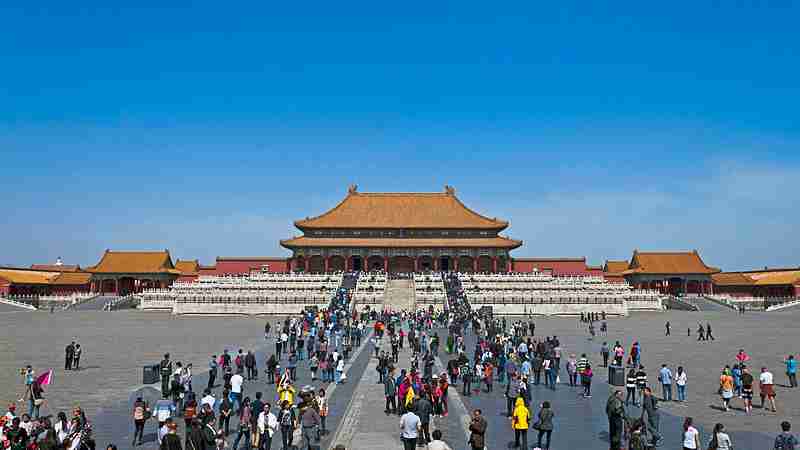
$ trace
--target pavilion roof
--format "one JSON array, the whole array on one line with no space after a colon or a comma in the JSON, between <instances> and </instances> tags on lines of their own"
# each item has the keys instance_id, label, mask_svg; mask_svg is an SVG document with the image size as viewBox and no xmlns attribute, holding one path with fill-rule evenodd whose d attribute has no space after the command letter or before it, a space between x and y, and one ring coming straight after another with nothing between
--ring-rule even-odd
<instances>
[{"instance_id":1,"label":"pavilion roof","mask_svg":"<svg viewBox=\"0 0 800 450\"><path fill-rule=\"evenodd\" d=\"M796 285L800 284L800 269L779 269L777 270L754 271L736 272L725 272L712 275L712 280L716 285L725 286L765 286L788 285Z\"/></svg>"},{"instance_id":2,"label":"pavilion roof","mask_svg":"<svg viewBox=\"0 0 800 450\"><path fill-rule=\"evenodd\" d=\"M98 264L92 267L85 269L89 272L96 273L116 273L139 274L155 274L160 273L167 274L180 275L180 271L176 269L172 262L171 257L168 250L151 252L147 251L140 252L138 251L116 251L106 250Z\"/></svg>"},{"instance_id":3,"label":"pavilion roof","mask_svg":"<svg viewBox=\"0 0 800 450\"><path fill-rule=\"evenodd\" d=\"M622 261L618 260L607 260L603 267L603 271L608 274L620 274L625 271L629 269L629 261L623 260Z\"/></svg>"},{"instance_id":4,"label":"pavilion roof","mask_svg":"<svg viewBox=\"0 0 800 450\"><path fill-rule=\"evenodd\" d=\"M91 280L92 274L85 272L63 272L58 274L56 278L52 280L51 284L58 285L84 285L88 284Z\"/></svg>"},{"instance_id":5,"label":"pavilion roof","mask_svg":"<svg viewBox=\"0 0 800 450\"><path fill-rule=\"evenodd\" d=\"M454 188L447 186L444 193L365 193L357 192L356 187L352 186L343 200L332 209L319 216L296 221L295 225L299 228L350 228L373 229L492 229L501 230L508 226L508 222L494 218L488 218L468 208L456 197Z\"/></svg>"},{"instance_id":6,"label":"pavilion roof","mask_svg":"<svg viewBox=\"0 0 800 450\"><path fill-rule=\"evenodd\" d=\"M689 252L641 252L635 250L627 270L622 272L623 275L647 274L660 275L683 274L709 274L720 273L719 269L708 266L703 262L696 250Z\"/></svg>"},{"instance_id":7,"label":"pavilion roof","mask_svg":"<svg viewBox=\"0 0 800 450\"><path fill-rule=\"evenodd\" d=\"M177 260L175 264L175 269L181 272L182 275L189 275L196 274L199 269L199 261L195 259L196 260Z\"/></svg>"},{"instance_id":8,"label":"pavilion roof","mask_svg":"<svg viewBox=\"0 0 800 450\"><path fill-rule=\"evenodd\" d=\"M60 275L58 272L41 271L26 269L20 269L4 268L0 270L0 278L4 279L13 284L40 284L44 285L48 284Z\"/></svg>"},{"instance_id":9,"label":"pavilion roof","mask_svg":"<svg viewBox=\"0 0 800 450\"><path fill-rule=\"evenodd\" d=\"M303 236L281 241L281 245L287 248L300 247L356 247L379 248L479 248L503 248L512 249L521 246L523 242L501 236L490 238L464 238L454 239L432 238L412 238L402 239L380 238L313 238Z\"/></svg>"}]
</instances>

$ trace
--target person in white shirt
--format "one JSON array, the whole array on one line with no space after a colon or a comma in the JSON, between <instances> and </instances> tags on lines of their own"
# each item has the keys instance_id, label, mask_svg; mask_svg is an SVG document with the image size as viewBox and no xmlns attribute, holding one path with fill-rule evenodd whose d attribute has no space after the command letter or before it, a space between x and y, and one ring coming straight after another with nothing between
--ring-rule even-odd
<instances>
[{"instance_id":1,"label":"person in white shirt","mask_svg":"<svg viewBox=\"0 0 800 450\"><path fill-rule=\"evenodd\" d=\"M208 388L204 392L204 397L202 397L200 404L201 410L204 405L209 405L210 409L213 411L215 407L216 400L212 393Z\"/></svg>"},{"instance_id":2,"label":"person in white shirt","mask_svg":"<svg viewBox=\"0 0 800 450\"><path fill-rule=\"evenodd\" d=\"M233 410L237 415L241 408L242 394L242 387L244 380L242 375L237 373L232 376L230 381L231 387L231 397L233 405Z\"/></svg>"},{"instance_id":3,"label":"person in white shirt","mask_svg":"<svg viewBox=\"0 0 800 450\"><path fill-rule=\"evenodd\" d=\"M687 375L682 366L679 366L675 375L675 381L677 388L677 402L686 402L686 389Z\"/></svg>"},{"instance_id":4,"label":"person in white shirt","mask_svg":"<svg viewBox=\"0 0 800 450\"><path fill-rule=\"evenodd\" d=\"M278 429L279 423L276 416L271 411L271 407L270 403L265 403L263 411L259 415L257 422L258 431L261 436L262 448L269 449L271 448L272 438L274 434Z\"/></svg>"},{"instance_id":5,"label":"person in white shirt","mask_svg":"<svg viewBox=\"0 0 800 450\"><path fill-rule=\"evenodd\" d=\"M700 449L700 440L699 431L692 425L694 420L690 417L687 417L684 422L683 430L683 446L684 450L696 450Z\"/></svg>"},{"instance_id":6,"label":"person in white shirt","mask_svg":"<svg viewBox=\"0 0 800 450\"><path fill-rule=\"evenodd\" d=\"M768 400L771 407L771 412L776 412L775 394L773 382L773 374L768 371L766 367L762 367L760 377L759 375L761 404L762 409L764 408L765 400L766 398Z\"/></svg>"},{"instance_id":7,"label":"person in white shirt","mask_svg":"<svg viewBox=\"0 0 800 450\"><path fill-rule=\"evenodd\" d=\"M442 438L442 432L439 430L434 430L432 433L433 440L427 445L427 450L453 450L448 444L441 440Z\"/></svg>"}]
</instances>

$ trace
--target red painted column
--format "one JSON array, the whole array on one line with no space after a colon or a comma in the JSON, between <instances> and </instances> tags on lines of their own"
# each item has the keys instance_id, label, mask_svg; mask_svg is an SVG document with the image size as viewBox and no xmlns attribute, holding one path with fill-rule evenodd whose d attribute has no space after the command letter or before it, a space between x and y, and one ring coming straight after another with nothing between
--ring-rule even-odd
<instances>
[{"instance_id":1,"label":"red painted column","mask_svg":"<svg viewBox=\"0 0 800 450\"><path fill-rule=\"evenodd\" d=\"M330 268L330 257L328 256L327 255L324 259L324 269L325 273L328 273Z\"/></svg>"},{"instance_id":2,"label":"red painted column","mask_svg":"<svg viewBox=\"0 0 800 450\"><path fill-rule=\"evenodd\" d=\"M478 272L478 258L474 258L473 261L473 272L476 273Z\"/></svg>"},{"instance_id":3,"label":"red painted column","mask_svg":"<svg viewBox=\"0 0 800 450\"><path fill-rule=\"evenodd\" d=\"M388 257L384 257L384 272L388 273L388 265L389 261Z\"/></svg>"},{"instance_id":4,"label":"red painted column","mask_svg":"<svg viewBox=\"0 0 800 450\"><path fill-rule=\"evenodd\" d=\"M418 272L419 270L418 263L418 259L416 258L413 259L414 263L414 272Z\"/></svg>"},{"instance_id":5,"label":"red painted column","mask_svg":"<svg viewBox=\"0 0 800 450\"><path fill-rule=\"evenodd\" d=\"M459 257L456 257L452 259L453 263L453 270L456 272L460 271L459 270Z\"/></svg>"},{"instance_id":6,"label":"red painted column","mask_svg":"<svg viewBox=\"0 0 800 450\"><path fill-rule=\"evenodd\" d=\"M492 269L493 273L497 273L498 271L498 263L496 255L495 257L492 257Z\"/></svg>"},{"instance_id":7,"label":"red painted column","mask_svg":"<svg viewBox=\"0 0 800 450\"><path fill-rule=\"evenodd\" d=\"M308 273L309 269L309 264L310 258L305 258L304 261L304 273Z\"/></svg>"}]
</instances>

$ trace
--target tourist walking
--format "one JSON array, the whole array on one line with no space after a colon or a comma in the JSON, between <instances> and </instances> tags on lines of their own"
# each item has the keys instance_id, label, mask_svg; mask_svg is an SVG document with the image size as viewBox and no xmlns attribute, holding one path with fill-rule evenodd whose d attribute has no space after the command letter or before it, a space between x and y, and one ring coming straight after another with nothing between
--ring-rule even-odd
<instances>
[{"instance_id":1,"label":"tourist walking","mask_svg":"<svg viewBox=\"0 0 800 450\"><path fill-rule=\"evenodd\" d=\"M662 386L662 397L664 401L672 401L672 381L673 375L671 371L666 364L662 364L662 366L659 372L658 379Z\"/></svg>"},{"instance_id":2,"label":"tourist walking","mask_svg":"<svg viewBox=\"0 0 800 450\"><path fill-rule=\"evenodd\" d=\"M730 374L730 370L727 365L722 371L719 381L719 392L722 399L722 405L725 412L729 411L730 402L733 397L733 378Z\"/></svg>"},{"instance_id":3,"label":"tourist walking","mask_svg":"<svg viewBox=\"0 0 800 450\"><path fill-rule=\"evenodd\" d=\"M621 450L623 437L624 423L627 419L627 415L624 404L622 400L622 392L616 389L609 397L606 407L606 412L609 424L609 434L610 450Z\"/></svg>"},{"instance_id":4,"label":"tourist walking","mask_svg":"<svg viewBox=\"0 0 800 450\"><path fill-rule=\"evenodd\" d=\"M294 410L288 400L282 400L279 420L280 428L282 439L282 450L290 450L293 443L293 436L297 421L296 419Z\"/></svg>"},{"instance_id":5,"label":"tourist walking","mask_svg":"<svg viewBox=\"0 0 800 450\"><path fill-rule=\"evenodd\" d=\"M488 425L486 421L482 416L482 411L479 409L475 409L472 415L472 419L469 425L470 437L468 441L471 447L471 450L484 450L485 446L485 435Z\"/></svg>"},{"instance_id":6,"label":"tourist walking","mask_svg":"<svg viewBox=\"0 0 800 450\"><path fill-rule=\"evenodd\" d=\"M312 450L313 441L318 439L318 428L321 422L321 419L317 411L314 407L306 407L302 412L300 416L300 424L302 432L303 445L302 449Z\"/></svg>"},{"instance_id":7,"label":"tourist walking","mask_svg":"<svg viewBox=\"0 0 800 450\"><path fill-rule=\"evenodd\" d=\"M315 399L317 407L319 411L320 421L320 433L323 435L327 434L326 421L329 412L328 405L328 399L324 388L320 388L318 394Z\"/></svg>"},{"instance_id":8,"label":"tourist walking","mask_svg":"<svg viewBox=\"0 0 800 450\"><path fill-rule=\"evenodd\" d=\"M741 381L742 385L741 396L743 400L745 411L748 415L752 413L752 409L753 389L754 378L750 372L749 368L745 367L742 370Z\"/></svg>"},{"instance_id":9,"label":"tourist walking","mask_svg":"<svg viewBox=\"0 0 800 450\"><path fill-rule=\"evenodd\" d=\"M150 411L146 403L142 397L137 397L133 407L134 434L132 446L142 445L144 426L146 421L149 417ZM138 437L138 445L137 442L137 435Z\"/></svg>"},{"instance_id":10,"label":"tourist walking","mask_svg":"<svg viewBox=\"0 0 800 450\"><path fill-rule=\"evenodd\" d=\"M707 448L717 450L730 450L734 447L729 436L725 431L724 425L720 423L716 423L714 427L713 432L711 437Z\"/></svg>"},{"instance_id":11,"label":"tourist walking","mask_svg":"<svg viewBox=\"0 0 800 450\"><path fill-rule=\"evenodd\" d=\"M647 429L652 438L651 442L653 446L659 446L662 440L659 430L660 416L658 409L657 401L650 388L649 387L644 390L644 396L642 400L642 419L646 419Z\"/></svg>"},{"instance_id":12,"label":"tourist walking","mask_svg":"<svg viewBox=\"0 0 800 450\"><path fill-rule=\"evenodd\" d=\"M264 408L258 418L257 423L258 431L261 436L261 448L267 450L271 449L272 440L279 427L278 419L271 411L271 407L270 403L265 403Z\"/></svg>"},{"instance_id":13,"label":"tourist walking","mask_svg":"<svg viewBox=\"0 0 800 450\"><path fill-rule=\"evenodd\" d=\"M419 432L421 428L421 420L413 411L409 410L401 416L400 424L401 438L405 450L416 450L416 446Z\"/></svg>"},{"instance_id":14,"label":"tourist walking","mask_svg":"<svg viewBox=\"0 0 800 450\"><path fill-rule=\"evenodd\" d=\"M537 414L537 419L533 426L534 429L538 430L537 447L544 450L550 450L551 436L554 428L553 423L554 412L549 401L544 401L541 405L538 413ZM544 447L542 445L542 437L546 438Z\"/></svg>"},{"instance_id":15,"label":"tourist walking","mask_svg":"<svg viewBox=\"0 0 800 450\"><path fill-rule=\"evenodd\" d=\"M632 402L634 406L638 406L637 402L636 393L636 381L637 381L635 368L631 368L628 373L626 377L626 392L625 405L627 406Z\"/></svg>"},{"instance_id":16,"label":"tourist walking","mask_svg":"<svg viewBox=\"0 0 800 450\"><path fill-rule=\"evenodd\" d=\"M794 355L788 355L785 361L786 372L789 382L790 388L796 388L798 384L797 383L797 361L795 360Z\"/></svg>"},{"instance_id":17,"label":"tourist walking","mask_svg":"<svg viewBox=\"0 0 800 450\"><path fill-rule=\"evenodd\" d=\"M686 402L686 391L687 375L682 366L678 366L675 376L675 382L677 390L677 402Z\"/></svg>"},{"instance_id":18,"label":"tourist walking","mask_svg":"<svg viewBox=\"0 0 800 450\"><path fill-rule=\"evenodd\" d=\"M765 398L769 402L772 412L777 412L776 409L775 399L776 395L774 389L773 378L773 374L768 371L766 367L762 367L761 372L759 376L760 388L761 408L764 409L765 403Z\"/></svg>"},{"instance_id":19,"label":"tourist walking","mask_svg":"<svg viewBox=\"0 0 800 450\"><path fill-rule=\"evenodd\" d=\"M431 402L428 398L428 393L424 391L420 398L415 403L414 408L416 413L420 420L420 431L422 435L420 440L422 444L426 444L431 441L430 430L430 420L433 410L433 406Z\"/></svg>"},{"instance_id":20,"label":"tourist walking","mask_svg":"<svg viewBox=\"0 0 800 450\"><path fill-rule=\"evenodd\" d=\"M245 397L242 403L242 406L239 411L239 420L237 437L234 441L232 448L234 450L238 450L238 446L243 436L244 438L245 448L249 448L251 439L251 423L253 420L251 406L251 402L249 397Z\"/></svg>"},{"instance_id":21,"label":"tourist walking","mask_svg":"<svg viewBox=\"0 0 800 450\"><path fill-rule=\"evenodd\" d=\"M584 389L583 398L591 398L591 384L592 386L593 373L591 365L587 364L581 377Z\"/></svg>"},{"instance_id":22,"label":"tourist walking","mask_svg":"<svg viewBox=\"0 0 800 450\"><path fill-rule=\"evenodd\" d=\"M529 425L530 413L522 398L517 398L515 402L515 406L513 411L511 420L515 438L514 443L514 448L518 448L527 449L527 436Z\"/></svg>"},{"instance_id":23,"label":"tourist walking","mask_svg":"<svg viewBox=\"0 0 800 450\"><path fill-rule=\"evenodd\" d=\"M699 432L693 425L693 417L687 417L684 422L683 427L683 450L700 450L700 437Z\"/></svg>"}]
</instances>

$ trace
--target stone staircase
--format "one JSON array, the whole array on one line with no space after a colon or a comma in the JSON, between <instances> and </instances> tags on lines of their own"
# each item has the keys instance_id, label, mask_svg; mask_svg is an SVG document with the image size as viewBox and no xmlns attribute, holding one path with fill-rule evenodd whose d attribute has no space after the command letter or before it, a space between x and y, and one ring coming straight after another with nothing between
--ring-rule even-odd
<instances>
[{"instance_id":1,"label":"stone staircase","mask_svg":"<svg viewBox=\"0 0 800 450\"><path fill-rule=\"evenodd\" d=\"M397 279L395 280L387 280L383 300L383 309L416 311L415 289L413 279Z\"/></svg>"}]
</instances>

